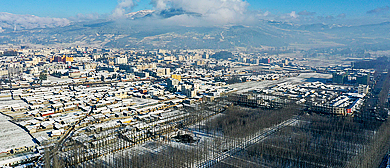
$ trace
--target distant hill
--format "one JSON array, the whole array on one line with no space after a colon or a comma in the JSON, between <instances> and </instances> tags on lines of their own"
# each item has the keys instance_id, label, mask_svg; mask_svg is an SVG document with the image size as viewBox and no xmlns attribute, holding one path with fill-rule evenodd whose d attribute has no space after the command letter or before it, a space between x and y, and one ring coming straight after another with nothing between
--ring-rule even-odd
<instances>
[{"instance_id":1,"label":"distant hill","mask_svg":"<svg viewBox=\"0 0 390 168\"><path fill-rule=\"evenodd\" d=\"M221 26L186 26L165 21L168 19L183 15L194 17L201 17L200 14L188 12L181 9L168 9L160 11L147 10L130 13L125 15L125 19L115 20L104 19L85 22L75 22L69 23L65 20L48 19L48 21L44 19L44 25L26 26L23 29L14 31L11 25L16 24L11 21L5 22L0 20L0 24L7 25L0 28L0 45L33 45L64 46L85 45L105 47L126 48L134 48L153 49L157 48L176 49L233 49L238 47L249 48L260 48L265 46L276 47L289 47L301 49L320 48L340 46L376 48L390 48L390 39L389 35L390 23L356 26L330 25L323 24L299 25L283 22L260 20L255 24L250 25L236 24Z\"/></svg>"}]
</instances>

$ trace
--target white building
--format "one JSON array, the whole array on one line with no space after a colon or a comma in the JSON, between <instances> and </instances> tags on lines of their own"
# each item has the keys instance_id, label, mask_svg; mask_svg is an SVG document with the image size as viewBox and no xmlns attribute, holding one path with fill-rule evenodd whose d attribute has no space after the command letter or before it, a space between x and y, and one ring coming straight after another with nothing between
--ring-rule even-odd
<instances>
[{"instance_id":1,"label":"white building","mask_svg":"<svg viewBox=\"0 0 390 168\"><path fill-rule=\"evenodd\" d=\"M364 94L364 95L368 93L369 91L369 86L367 85L359 85L358 88L358 93L360 94Z\"/></svg>"},{"instance_id":2,"label":"white building","mask_svg":"<svg viewBox=\"0 0 390 168\"><path fill-rule=\"evenodd\" d=\"M116 58L115 59L115 64L127 64L128 62L128 61L127 57L118 57Z\"/></svg>"}]
</instances>

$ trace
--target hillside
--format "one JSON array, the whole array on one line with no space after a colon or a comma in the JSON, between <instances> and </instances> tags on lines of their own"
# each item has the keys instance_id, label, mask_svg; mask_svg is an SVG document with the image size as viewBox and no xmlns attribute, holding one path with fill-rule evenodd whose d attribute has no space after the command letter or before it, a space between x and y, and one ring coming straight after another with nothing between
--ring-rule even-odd
<instances>
[{"instance_id":1,"label":"hillside","mask_svg":"<svg viewBox=\"0 0 390 168\"><path fill-rule=\"evenodd\" d=\"M13 31L8 29L0 34L0 45L33 45L60 46L85 45L100 47L133 48L137 48L152 49L156 48L179 49L185 48L190 49L204 48L205 49L230 49L238 47L251 48L260 48L264 46L277 47L290 47L301 49L319 48L341 46L376 48L386 48L390 38L388 32L390 28L390 23L385 23L372 25L354 26L328 25L323 24L303 25L296 25L289 23L261 20L251 25L236 24L221 26L204 25L202 26L187 26L171 22L170 18L184 15L198 18L198 14L186 12L178 9L179 10L168 10L156 12L151 10L132 13L128 14L126 19L113 20L105 19L83 22L73 22L69 25L53 26L40 27L36 26L32 29L26 29Z\"/></svg>"}]
</instances>

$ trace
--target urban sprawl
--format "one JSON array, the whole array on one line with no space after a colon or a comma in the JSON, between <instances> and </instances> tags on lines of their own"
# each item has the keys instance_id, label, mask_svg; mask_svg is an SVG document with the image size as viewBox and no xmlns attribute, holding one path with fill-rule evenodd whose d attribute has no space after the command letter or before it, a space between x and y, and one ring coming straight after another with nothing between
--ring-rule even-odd
<instances>
[{"instance_id":1,"label":"urban sprawl","mask_svg":"<svg viewBox=\"0 0 390 168\"><path fill-rule=\"evenodd\" d=\"M184 145L191 143L207 144L213 138L218 138L218 131L210 136L199 127L217 117L221 116L234 106L251 109L260 108L270 110L283 108L283 106L296 106L307 115L313 113L340 116L348 118L357 118L363 115L362 109L367 109L370 113L370 117L379 122L387 120L375 104L368 106L370 98L375 96L375 85L388 75L387 71L375 69L375 67L365 67L366 63L379 59L374 57L357 59L341 64L316 67L307 65L312 59L289 54L276 54L266 52L252 53L235 51L199 50L137 50L105 49L82 47L74 47L63 49L32 49L21 47L24 49L5 49L0 52L0 128L0 167L37 167L49 164L55 167L55 158L59 158L66 167L89 167L89 163L99 159L107 163L115 161L105 157L122 151L147 150L145 145L159 140L167 146ZM292 126L303 121L298 114L288 120L282 121L249 136L242 136L244 140L224 141L224 147L211 155L188 161L192 164L183 167L208 167L234 155L237 149L236 144L242 149L255 143L262 141L284 127ZM83 146L78 152L83 157L76 157L74 146ZM356 147L356 154L365 149ZM389 102L389 92L385 98ZM200 109L204 111L195 114ZM157 153L163 149L157 148Z\"/></svg>"}]
</instances>

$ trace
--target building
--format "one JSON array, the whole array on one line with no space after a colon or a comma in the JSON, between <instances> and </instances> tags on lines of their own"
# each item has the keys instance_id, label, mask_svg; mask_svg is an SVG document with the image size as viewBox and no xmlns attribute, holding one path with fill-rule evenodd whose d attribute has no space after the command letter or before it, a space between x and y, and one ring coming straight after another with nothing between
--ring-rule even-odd
<instances>
[{"instance_id":1,"label":"building","mask_svg":"<svg viewBox=\"0 0 390 168\"><path fill-rule=\"evenodd\" d=\"M167 84L168 88L171 88L169 89L177 87L179 84L179 80L170 78L170 79L167 80Z\"/></svg>"},{"instance_id":2,"label":"building","mask_svg":"<svg viewBox=\"0 0 390 168\"><path fill-rule=\"evenodd\" d=\"M256 65L260 63L260 60L258 59L252 59L251 62L252 64L256 64Z\"/></svg>"},{"instance_id":3,"label":"building","mask_svg":"<svg viewBox=\"0 0 390 168\"><path fill-rule=\"evenodd\" d=\"M169 53L169 51L168 50L158 49L158 51L156 52L163 54Z\"/></svg>"},{"instance_id":4,"label":"building","mask_svg":"<svg viewBox=\"0 0 390 168\"><path fill-rule=\"evenodd\" d=\"M185 95L190 98L191 98L195 97L197 92L195 91L197 90L191 89L186 89L185 91Z\"/></svg>"},{"instance_id":5,"label":"building","mask_svg":"<svg viewBox=\"0 0 390 168\"><path fill-rule=\"evenodd\" d=\"M270 58L263 58L259 60L259 63L263 63L267 64L271 63L271 62Z\"/></svg>"},{"instance_id":6,"label":"building","mask_svg":"<svg viewBox=\"0 0 390 168\"><path fill-rule=\"evenodd\" d=\"M127 57L118 57L116 58L115 59L115 64L119 65L120 64L127 64L128 62L128 61Z\"/></svg>"},{"instance_id":7,"label":"building","mask_svg":"<svg viewBox=\"0 0 390 168\"><path fill-rule=\"evenodd\" d=\"M8 50L3 52L3 56L17 56L18 55L18 51L16 50Z\"/></svg>"},{"instance_id":8,"label":"building","mask_svg":"<svg viewBox=\"0 0 390 168\"><path fill-rule=\"evenodd\" d=\"M81 76L81 72L79 71L71 71L73 72L69 72L69 77L74 78L79 78Z\"/></svg>"},{"instance_id":9,"label":"building","mask_svg":"<svg viewBox=\"0 0 390 168\"><path fill-rule=\"evenodd\" d=\"M347 115L347 110L344 108L329 106L321 104L314 104L316 105L311 105L309 109L311 110L309 111L312 111L316 112L329 114L342 115Z\"/></svg>"},{"instance_id":10,"label":"building","mask_svg":"<svg viewBox=\"0 0 390 168\"><path fill-rule=\"evenodd\" d=\"M174 56L165 56L164 59L164 61L175 61L176 59L176 57Z\"/></svg>"},{"instance_id":11,"label":"building","mask_svg":"<svg viewBox=\"0 0 390 168\"><path fill-rule=\"evenodd\" d=\"M205 61L203 60L198 60L197 62L196 60L196 65L199 66L205 65Z\"/></svg>"},{"instance_id":12,"label":"building","mask_svg":"<svg viewBox=\"0 0 390 168\"><path fill-rule=\"evenodd\" d=\"M8 70L0 70L0 76L7 76L8 74Z\"/></svg>"},{"instance_id":13,"label":"building","mask_svg":"<svg viewBox=\"0 0 390 168\"><path fill-rule=\"evenodd\" d=\"M327 103L309 102L307 107L308 107L310 111L329 114L344 115L350 115L354 113L358 110L359 110L361 106L363 103L363 95L358 94L354 93L348 93L346 94L338 97L331 101L331 102Z\"/></svg>"},{"instance_id":14,"label":"building","mask_svg":"<svg viewBox=\"0 0 390 168\"><path fill-rule=\"evenodd\" d=\"M361 94L367 94L369 91L369 86L367 85L359 85L358 88L358 93Z\"/></svg>"},{"instance_id":15,"label":"building","mask_svg":"<svg viewBox=\"0 0 390 168\"><path fill-rule=\"evenodd\" d=\"M205 52L202 56L203 59L209 59L209 54Z\"/></svg>"},{"instance_id":16,"label":"building","mask_svg":"<svg viewBox=\"0 0 390 168\"><path fill-rule=\"evenodd\" d=\"M289 62L286 58L283 62L284 65L288 65L289 63Z\"/></svg>"},{"instance_id":17,"label":"building","mask_svg":"<svg viewBox=\"0 0 390 168\"><path fill-rule=\"evenodd\" d=\"M73 57L69 57L65 55L61 56L53 56L50 60L50 62L64 62L62 63L73 62L74 60L74 58Z\"/></svg>"},{"instance_id":18,"label":"building","mask_svg":"<svg viewBox=\"0 0 390 168\"><path fill-rule=\"evenodd\" d=\"M173 74L172 73L171 78L176 79L179 81L181 81L181 75Z\"/></svg>"},{"instance_id":19,"label":"building","mask_svg":"<svg viewBox=\"0 0 390 168\"><path fill-rule=\"evenodd\" d=\"M135 75L141 77L142 78L149 77L149 73L147 72L135 72Z\"/></svg>"},{"instance_id":20,"label":"building","mask_svg":"<svg viewBox=\"0 0 390 168\"><path fill-rule=\"evenodd\" d=\"M170 68L157 68L156 72L156 76L161 76L170 75Z\"/></svg>"},{"instance_id":21,"label":"building","mask_svg":"<svg viewBox=\"0 0 390 168\"><path fill-rule=\"evenodd\" d=\"M348 74L344 72L336 72L338 73L333 73L332 76L333 76L332 80L334 84L343 84L347 82L348 80Z\"/></svg>"},{"instance_id":22,"label":"building","mask_svg":"<svg viewBox=\"0 0 390 168\"><path fill-rule=\"evenodd\" d=\"M30 74L35 75L33 74L38 74L39 72L39 68L37 67L30 67L29 69L28 67L27 73Z\"/></svg>"},{"instance_id":23,"label":"building","mask_svg":"<svg viewBox=\"0 0 390 168\"><path fill-rule=\"evenodd\" d=\"M96 63L84 63L83 66L84 69L96 69L97 65Z\"/></svg>"}]
</instances>

